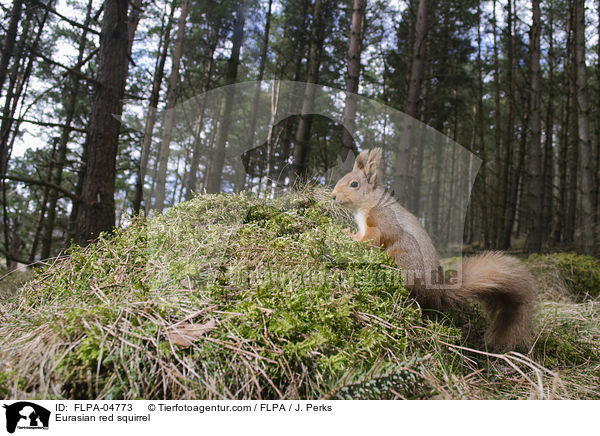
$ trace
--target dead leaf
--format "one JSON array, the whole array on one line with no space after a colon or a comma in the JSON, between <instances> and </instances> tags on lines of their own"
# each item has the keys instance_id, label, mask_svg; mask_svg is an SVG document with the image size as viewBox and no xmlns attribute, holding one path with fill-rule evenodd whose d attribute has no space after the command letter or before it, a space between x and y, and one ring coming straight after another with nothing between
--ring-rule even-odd
<instances>
[{"instance_id":1,"label":"dead leaf","mask_svg":"<svg viewBox=\"0 0 600 436\"><path fill-rule=\"evenodd\" d=\"M203 324L199 324L189 323L175 326L169 329L166 334L169 340L178 346L186 348L191 346L194 342L207 333L216 328L217 324L216 319L212 319Z\"/></svg>"}]
</instances>

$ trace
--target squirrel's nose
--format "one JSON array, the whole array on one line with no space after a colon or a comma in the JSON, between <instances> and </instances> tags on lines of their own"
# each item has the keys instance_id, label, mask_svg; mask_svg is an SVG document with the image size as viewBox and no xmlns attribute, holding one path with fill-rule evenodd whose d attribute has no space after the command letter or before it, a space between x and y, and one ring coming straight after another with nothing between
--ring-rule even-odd
<instances>
[{"instance_id":1,"label":"squirrel's nose","mask_svg":"<svg viewBox=\"0 0 600 436\"><path fill-rule=\"evenodd\" d=\"M337 194L333 193L331 195L332 200L336 200L336 195Z\"/></svg>"}]
</instances>

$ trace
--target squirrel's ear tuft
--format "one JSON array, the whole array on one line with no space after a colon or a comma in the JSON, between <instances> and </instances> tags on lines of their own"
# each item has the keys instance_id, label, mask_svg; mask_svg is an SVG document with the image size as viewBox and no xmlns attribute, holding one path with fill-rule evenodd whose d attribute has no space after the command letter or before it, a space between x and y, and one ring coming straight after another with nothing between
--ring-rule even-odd
<instances>
[{"instance_id":1,"label":"squirrel's ear tuft","mask_svg":"<svg viewBox=\"0 0 600 436\"><path fill-rule=\"evenodd\" d=\"M369 154L367 162L365 167L364 172L368 181L371 186L375 186L376 182L378 168L380 160L382 156L382 148L376 148L371 150Z\"/></svg>"},{"instance_id":2,"label":"squirrel's ear tuft","mask_svg":"<svg viewBox=\"0 0 600 436\"><path fill-rule=\"evenodd\" d=\"M368 157L367 166L373 166L377 168L381 159L382 155L382 149L378 147L371 150Z\"/></svg>"},{"instance_id":3,"label":"squirrel's ear tuft","mask_svg":"<svg viewBox=\"0 0 600 436\"><path fill-rule=\"evenodd\" d=\"M364 171L365 167L367 163L367 158L369 153L368 150L364 150L356 156L354 164L353 171L359 170Z\"/></svg>"}]
</instances>

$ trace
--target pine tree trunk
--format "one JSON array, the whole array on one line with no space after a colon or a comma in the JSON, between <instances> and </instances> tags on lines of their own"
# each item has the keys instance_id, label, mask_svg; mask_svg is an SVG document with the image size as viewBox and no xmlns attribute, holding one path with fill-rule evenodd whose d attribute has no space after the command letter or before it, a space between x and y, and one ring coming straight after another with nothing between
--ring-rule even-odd
<instances>
[{"instance_id":1,"label":"pine tree trunk","mask_svg":"<svg viewBox=\"0 0 600 436\"><path fill-rule=\"evenodd\" d=\"M24 85L29 80L34 58L33 50L30 50L30 56L25 67L25 55L30 28L32 23L31 14L31 9L29 9L23 24L21 33L15 53L5 58L13 58L10 74L9 83L4 100L0 126L0 175L2 194L4 241L7 268L11 269L15 265L13 260L20 256L16 250L21 248L16 234L15 223L10 223L7 201L7 185L5 177L12 146L19 130L19 122L13 130L13 122ZM44 23L42 24L37 35L35 46L39 41ZM10 49L11 53L14 48L14 41Z\"/></svg>"},{"instance_id":2,"label":"pine tree trunk","mask_svg":"<svg viewBox=\"0 0 600 436\"><path fill-rule=\"evenodd\" d=\"M4 98L0 128L0 179L3 179L8 168L8 164L10 153L9 140L18 101L20 96L19 87L20 77L24 76L23 60L25 55L29 31L32 21L30 16L26 16L22 26L20 37L16 49L16 53L13 53L15 42L6 41L9 46L10 51L10 55L3 56L2 62L6 57L7 61L14 58L10 70L10 76L8 86ZM5 81L6 75L6 71L3 72L4 77L0 77L0 80ZM32 52L31 56L34 56Z\"/></svg>"},{"instance_id":3,"label":"pine tree trunk","mask_svg":"<svg viewBox=\"0 0 600 436\"><path fill-rule=\"evenodd\" d=\"M128 16L128 53L131 58L132 53L132 49L135 38L136 31L143 11L142 7L143 5L143 0L130 0L131 5L131 9Z\"/></svg>"},{"instance_id":4,"label":"pine tree trunk","mask_svg":"<svg viewBox=\"0 0 600 436\"><path fill-rule=\"evenodd\" d=\"M10 61L13 55L14 47L16 41L18 26L22 13L22 6L24 2L23 0L14 0L10 14L10 19L7 31L3 38L4 42L0 58L0 92L3 90L7 75Z\"/></svg>"},{"instance_id":5,"label":"pine tree trunk","mask_svg":"<svg viewBox=\"0 0 600 436\"><path fill-rule=\"evenodd\" d=\"M553 186L554 172L553 168L554 162L554 151L553 147L554 131L554 56L553 13L551 5L548 20L548 37L549 41L548 60L548 99L546 109L546 133L544 151L544 161L542 178L543 182L542 200L543 208L543 217L542 221L543 227L542 231L544 239L548 237L552 228L553 222Z\"/></svg>"},{"instance_id":6,"label":"pine tree trunk","mask_svg":"<svg viewBox=\"0 0 600 436\"><path fill-rule=\"evenodd\" d=\"M560 131L558 157L558 203L556 207L557 215L552 232L554 242L558 243L564 240L566 221L567 197L567 177L568 173L567 168L568 140L568 135L570 123L571 111L570 100L571 102L569 79L569 55L567 51L564 60L564 71L563 78L564 97L562 100L562 112L563 116L560 122Z\"/></svg>"},{"instance_id":7,"label":"pine tree trunk","mask_svg":"<svg viewBox=\"0 0 600 436\"><path fill-rule=\"evenodd\" d=\"M481 53L482 40L481 35L481 0L478 0L478 7L477 39L478 43L477 61L478 73L478 90L477 113L477 123L479 146L479 151L478 155L482 160L479 175L480 197L478 202L482 205L481 210L482 221L481 225L483 236L484 248L488 250L490 246L489 235L489 217L487 205L487 160L485 142L485 122L483 112L484 86L483 75L483 65Z\"/></svg>"},{"instance_id":8,"label":"pine tree trunk","mask_svg":"<svg viewBox=\"0 0 600 436\"><path fill-rule=\"evenodd\" d=\"M600 213L599 209L600 203L600 108L597 108L596 113L596 129L594 149L594 171L595 177L593 186L594 212L595 214L594 221L597 226L600 222ZM597 33L598 43L596 44L597 50L596 77L597 84L600 84L600 20L598 20L598 26ZM597 86L596 102L600 102L600 86ZM600 11L600 1L598 1L597 11ZM599 243L598 239L595 243Z\"/></svg>"},{"instance_id":9,"label":"pine tree trunk","mask_svg":"<svg viewBox=\"0 0 600 436\"><path fill-rule=\"evenodd\" d=\"M51 191L50 186L46 186L44 189L42 200L39 207L40 210L39 217L30 252L29 263L34 263L35 258L45 224L47 219L46 214L48 210L50 195L56 193L55 189ZM57 141L53 141L53 145L46 179L48 182L52 182L54 167L56 161Z\"/></svg>"},{"instance_id":10,"label":"pine tree trunk","mask_svg":"<svg viewBox=\"0 0 600 436\"><path fill-rule=\"evenodd\" d=\"M128 0L106 0L104 4L104 13L99 54L99 70L97 80L98 84L92 106L87 139L87 155L85 179L82 188L82 196L77 223L76 242L83 245L98 237L100 233L112 231L115 223L115 200L114 202L117 152L120 121L113 115L121 113L129 61L128 54L129 39L127 25Z\"/></svg>"},{"instance_id":11,"label":"pine tree trunk","mask_svg":"<svg viewBox=\"0 0 600 436\"><path fill-rule=\"evenodd\" d=\"M589 129L589 114L588 91L585 58L585 0L575 0L575 18L576 52L578 123L578 142L581 152L582 170L581 179L582 233L583 250L585 254L594 255L596 247L596 236L594 219L593 192L593 184L594 178L592 153Z\"/></svg>"},{"instance_id":12,"label":"pine tree trunk","mask_svg":"<svg viewBox=\"0 0 600 436\"><path fill-rule=\"evenodd\" d=\"M364 29L366 0L353 0L353 6L352 23L348 54L346 85L346 95L344 111L344 125L342 137L342 145L345 149L342 156L344 160L348 151L357 151L352 136L354 132L357 102L356 97L359 86Z\"/></svg>"},{"instance_id":13,"label":"pine tree trunk","mask_svg":"<svg viewBox=\"0 0 600 436\"><path fill-rule=\"evenodd\" d=\"M165 117L161 143L159 148L158 159L158 169L156 181L154 209L159 213L162 211L164 207L168 164L175 113L174 109L177 97L176 93L179 81L179 76L180 62L183 49L183 41L188 12L188 0L182 0L181 9L177 33L172 61L172 65L167 94L167 101L165 111Z\"/></svg>"},{"instance_id":14,"label":"pine tree trunk","mask_svg":"<svg viewBox=\"0 0 600 436\"><path fill-rule=\"evenodd\" d=\"M502 176L499 191L498 199L499 203L498 212L498 236L503 239L495 242L500 248L505 249L510 247L502 247L505 240L503 237L508 225L512 230L512 223L506 223L505 220L510 187L510 179L513 157L513 138L515 126L514 117L514 97L516 93L516 70L516 58L515 54L517 37L515 28L516 18L514 15L513 0L507 1L507 23L506 27L507 41L507 58L506 65L508 89L506 93L507 106L506 131L503 147L504 156L503 161L499 163L499 169L502 168Z\"/></svg>"},{"instance_id":15,"label":"pine tree trunk","mask_svg":"<svg viewBox=\"0 0 600 436\"><path fill-rule=\"evenodd\" d=\"M499 223L499 217L502 212L499 197L499 187L501 184L501 168L502 152L503 148L500 128L501 124L500 73L498 46L496 7L496 0L493 0L493 17L492 21L493 33L493 52L494 74L494 101L495 105L494 132L495 147L494 154L494 168L495 188L493 189L494 197L492 201L492 216L490 238L492 245L497 247Z\"/></svg>"},{"instance_id":16,"label":"pine tree trunk","mask_svg":"<svg viewBox=\"0 0 600 436\"><path fill-rule=\"evenodd\" d=\"M536 252L541 251L543 222L543 203L542 194L543 190L542 169L541 138L541 87L540 54L541 15L539 0L532 0L532 12L533 23L531 29L531 108L530 130L529 183L529 189L528 202L530 210L529 217L529 228L526 247L527 251Z\"/></svg>"},{"instance_id":17,"label":"pine tree trunk","mask_svg":"<svg viewBox=\"0 0 600 436\"><path fill-rule=\"evenodd\" d=\"M564 234L564 242L571 245L575 239L575 234L578 191L578 184L579 150L577 138L578 136L578 115L577 94L575 52L575 33L574 28L575 12L574 4L572 4L568 20L568 26L569 42L567 46L566 53L569 58L568 67L568 78L570 102L570 118L568 128L568 145L567 164L568 168L567 189L566 220Z\"/></svg>"},{"instance_id":18,"label":"pine tree trunk","mask_svg":"<svg viewBox=\"0 0 600 436\"><path fill-rule=\"evenodd\" d=\"M59 186L62 184L63 171L66 164L69 140L71 131L71 125L74 117L77 100L79 96L80 86L80 79L75 75L71 75L69 95L64 108L65 118L63 130L59 139L57 164L51 181ZM42 237L41 260L49 258L51 254L56 217L56 211L58 200L58 191L53 191L50 195L48 213ZM76 65L79 66L83 62L87 40L88 30L91 20L92 15L93 0L89 0L87 7L84 23L84 28L78 42L79 50ZM75 69L79 71L81 67Z\"/></svg>"},{"instance_id":19,"label":"pine tree trunk","mask_svg":"<svg viewBox=\"0 0 600 436\"><path fill-rule=\"evenodd\" d=\"M216 142L211 158L211 163L207 170L207 178L206 189L208 193L215 193L219 192L221 188L223 167L224 167L226 143L228 136L234 97L233 89L226 89L222 106L222 110L219 118L221 122ZM238 10L235 17L232 41L232 51L228 62L225 80L225 85L230 85L234 83L237 77L237 73L240 57L240 52L244 36L244 30L246 15L245 5L241 5Z\"/></svg>"},{"instance_id":20,"label":"pine tree trunk","mask_svg":"<svg viewBox=\"0 0 600 436\"><path fill-rule=\"evenodd\" d=\"M529 100L525 102L525 115L522 120L520 141L518 154L517 165L513 174L513 178L508 195L505 218L505 225L503 231L502 239L500 242L500 248L506 250L510 248L511 244L511 237L515 221L519 196L519 191L524 189L522 173L527 147L528 132L530 108L531 103Z\"/></svg>"},{"instance_id":21,"label":"pine tree trunk","mask_svg":"<svg viewBox=\"0 0 600 436\"><path fill-rule=\"evenodd\" d=\"M160 52L154 72L152 89L149 101L149 109L146 118L141 148L141 154L137 174L134 198L133 203L133 210L135 214L139 214L144 196L144 184L147 171L148 163L153 136L154 127L156 122L160 91L164 77L164 70L170 43L170 35L172 27L175 8L175 0L173 0L170 13L167 19L166 25L161 37L161 42L158 47ZM145 204L146 208L149 205Z\"/></svg>"},{"instance_id":22,"label":"pine tree trunk","mask_svg":"<svg viewBox=\"0 0 600 436\"><path fill-rule=\"evenodd\" d=\"M424 70L427 39L427 32L428 0L419 0L416 25L415 30L415 43L413 49L410 78L407 99L406 112L411 118L407 119L399 152L397 158L395 167L397 172L396 182L395 186L399 189L398 196L398 200L406 205L412 196L413 178L413 158L414 148L413 143L415 126L413 124L413 119L418 119L418 106L420 99Z\"/></svg>"},{"instance_id":23,"label":"pine tree trunk","mask_svg":"<svg viewBox=\"0 0 600 436\"><path fill-rule=\"evenodd\" d=\"M185 182L185 200L190 200L196 190L198 178L197 177L202 149L201 148L201 140L200 135L202 127L204 123L205 108L206 100L203 98L200 110L199 111L192 148L192 157L189 170ZM203 81L202 92L204 94L209 90L213 69L215 52L218 41L218 32L215 31L214 37L209 49L207 63L205 67L205 73Z\"/></svg>"},{"instance_id":24,"label":"pine tree trunk","mask_svg":"<svg viewBox=\"0 0 600 436\"><path fill-rule=\"evenodd\" d=\"M272 0L269 0L263 37L258 75L253 98L251 117L248 133L247 143L248 147L254 147L254 143L257 115L260 99L260 83L263 79L266 65L269 41L269 36L271 21ZM241 175L240 173L237 178L236 189L238 192L244 189L246 175L244 170ZM269 155L266 159L270 159Z\"/></svg>"},{"instance_id":25,"label":"pine tree trunk","mask_svg":"<svg viewBox=\"0 0 600 436\"><path fill-rule=\"evenodd\" d=\"M316 89L312 85L318 82L322 44L322 21L321 0L315 0L313 11L313 20L311 28L311 38L308 62L307 83L305 93L303 98L302 115L299 120L295 140L293 162L293 171L291 183L292 188L296 189L300 186L301 182L307 175L307 161L309 149L309 145L308 141L310 133L312 116L311 115L314 102L314 97Z\"/></svg>"},{"instance_id":26,"label":"pine tree trunk","mask_svg":"<svg viewBox=\"0 0 600 436\"><path fill-rule=\"evenodd\" d=\"M291 178L288 163L290 156L290 152L293 135L296 124L295 117L289 117L285 122L284 132L282 138L280 155L278 161L278 171L279 169L278 179L285 183L286 179ZM294 71L292 78L295 82L300 80L302 61L305 56L307 43L306 32L303 31L296 36L295 52L296 56ZM302 16L303 30L307 21L309 8L310 4L309 0L302 0ZM290 101L288 113L295 102Z\"/></svg>"}]
</instances>

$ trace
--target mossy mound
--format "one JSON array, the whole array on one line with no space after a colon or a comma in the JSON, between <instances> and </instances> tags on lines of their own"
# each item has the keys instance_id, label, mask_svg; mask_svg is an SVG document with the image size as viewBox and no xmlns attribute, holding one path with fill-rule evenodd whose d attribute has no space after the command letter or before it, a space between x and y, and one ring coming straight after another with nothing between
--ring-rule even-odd
<instances>
[{"instance_id":1,"label":"mossy mound","mask_svg":"<svg viewBox=\"0 0 600 436\"><path fill-rule=\"evenodd\" d=\"M599 397L595 388L578 394L577 373L563 385L553 383L565 358L577 365L598 366L598 358L589 358L589 349L562 338L561 329L566 329L572 339L578 327L568 323L557 325L545 310L541 337L529 357L510 353L501 356L473 349L462 341L463 332L444 316L423 318L417 304L410 298L391 259L381 251L353 241L342 231L349 223L343 211L334 208L321 191L292 194L269 202L246 195L204 195L170 209L167 214L146 220L136 219L127 227L84 248L73 246L66 255L43 269L13 296L0 302L0 398L196 399L387 398L560 398ZM587 385L600 376L591 370L584 373ZM585 340L597 341L592 330ZM482 324L475 312L473 325Z\"/></svg>"},{"instance_id":2,"label":"mossy mound","mask_svg":"<svg viewBox=\"0 0 600 436\"><path fill-rule=\"evenodd\" d=\"M410 299L386 254L352 242L332 219L327 204L307 195L289 196L268 204L244 195L206 195L173 208L166 215L148 220L134 220L129 227L86 248L72 247L68 254L28 283L4 313L0 347L2 396L57 398L273 398L369 397L376 391L379 397L419 396L427 393L419 364L428 351L422 345L434 335L452 344L461 334L451 327L413 329L421 325L420 310Z\"/></svg>"},{"instance_id":3,"label":"mossy mound","mask_svg":"<svg viewBox=\"0 0 600 436\"><path fill-rule=\"evenodd\" d=\"M580 255L573 253L554 253L550 254L531 254L527 260L530 269L538 278L543 280L546 288L550 288L560 293L560 289L566 289L568 294L576 300L579 301L600 296L600 260L590 256Z\"/></svg>"}]
</instances>

